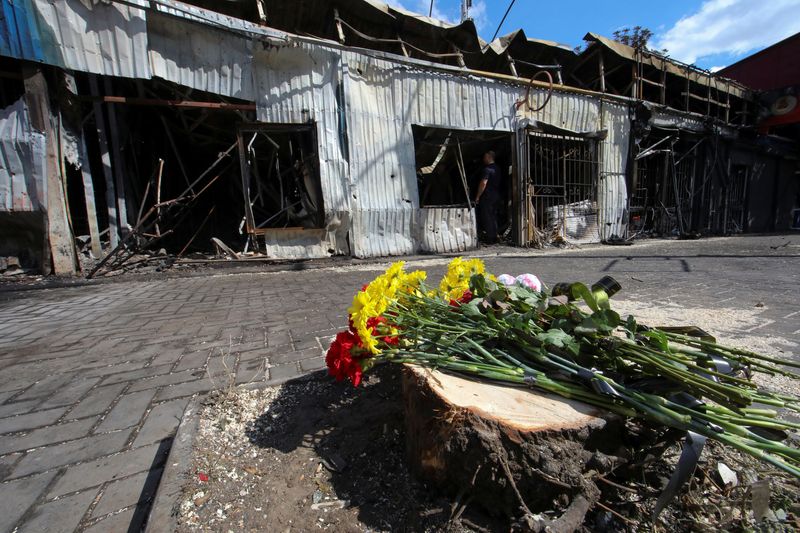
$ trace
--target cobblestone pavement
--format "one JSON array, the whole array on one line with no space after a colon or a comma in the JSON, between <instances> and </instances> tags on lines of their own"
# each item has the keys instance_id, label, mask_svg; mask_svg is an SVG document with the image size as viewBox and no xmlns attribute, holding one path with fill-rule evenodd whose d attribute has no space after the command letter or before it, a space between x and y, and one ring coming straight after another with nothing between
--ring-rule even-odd
<instances>
[{"instance_id":1,"label":"cobblestone pavement","mask_svg":"<svg viewBox=\"0 0 800 533\"><path fill-rule=\"evenodd\" d=\"M323 351L336 330L344 324L345 310L355 288L372 278L385 264L352 261L343 266L280 272L215 271L203 276L141 280L131 279L78 287L0 292L0 531L118 531L137 530L145 519L173 436L190 396L210 389L256 382L276 383L324 367ZM626 287L620 298L704 308L754 308L754 322L747 324L748 334L775 335L797 342L800 335L800 235L675 241L643 241L631 247L591 247L567 251L542 252L496 247L479 250L493 272L536 272L547 283L577 280L592 282L606 273L614 276ZM440 275L448 258L429 257L412 260L411 266L427 268L434 279Z\"/></svg>"}]
</instances>

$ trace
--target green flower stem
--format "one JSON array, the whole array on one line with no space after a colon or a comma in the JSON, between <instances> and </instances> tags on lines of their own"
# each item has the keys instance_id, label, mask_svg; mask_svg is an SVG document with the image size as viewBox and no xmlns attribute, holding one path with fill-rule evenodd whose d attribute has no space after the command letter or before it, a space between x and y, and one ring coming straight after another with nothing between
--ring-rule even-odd
<instances>
[{"instance_id":1,"label":"green flower stem","mask_svg":"<svg viewBox=\"0 0 800 533\"><path fill-rule=\"evenodd\" d=\"M795 368L800 368L800 363L792 361L778 359L742 349L726 346L721 346L714 342L706 341L698 338L675 333L661 331L668 337L675 339L689 345L695 345L709 348L716 352L723 351L730 354L742 356L747 359L761 360L769 362L774 364L787 366Z\"/></svg>"}]
</instances>

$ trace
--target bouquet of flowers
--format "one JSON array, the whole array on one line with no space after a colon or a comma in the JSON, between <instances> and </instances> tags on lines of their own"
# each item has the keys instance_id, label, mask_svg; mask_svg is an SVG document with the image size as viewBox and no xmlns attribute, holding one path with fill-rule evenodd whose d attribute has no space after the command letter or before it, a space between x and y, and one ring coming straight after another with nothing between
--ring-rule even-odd
<instances>
[{"instance_id":1,"label":"bouquet of flowers","mask_svg":"<svg viewBox=\"0 0 800 533\"><path fill-rule=\"evenodd\" d=\"M590 404L618 414L690 432L725 443L800 478L800 450L783 443L788 432L800 428L800 424L778 417L778 408L800 414L800 398L761 390L751 379L752 373L781 374L799 380L800 375L788 369L800 364L718 344L713 337L695 328L652 328L639 324L631 315L624 320L611 308L610 298L621 287L609 276L589 287L581 283L558 284L548 291L534 274L496 276L487 273L481 260L454 258L437 288L427 286L425 271L406 272L401 261L358 291L349 310L349 329L338 334L325 357L329 371L337 380L348 379L357 387L364 373L378 363L405 363L469 375L481 379L526 386Z\"/></svg>"}]
</instances>

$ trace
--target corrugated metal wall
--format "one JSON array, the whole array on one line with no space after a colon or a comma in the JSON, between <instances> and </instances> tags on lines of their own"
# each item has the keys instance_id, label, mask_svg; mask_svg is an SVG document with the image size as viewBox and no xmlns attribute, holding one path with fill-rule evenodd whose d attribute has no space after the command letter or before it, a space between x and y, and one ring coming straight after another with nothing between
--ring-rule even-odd
<instances>
[{"instance_id":1,"label":"corrugated metal wall","mask_svg":"<svg viewBox=\"0 0 800 533\"><path fill-rule=\"evenodd\" d=\"M88 9L80 0L3 0L1 54L43 61L70 69L108 75L150 78L151 74L196 89L256 102L258 121L290 124L315 123L325 215L325 239L308 250L327 250L364 257L413 253L420 249L442 252L455 251L474 245L472 220L459 209L423 213L419 208L412 124L456 129L514 131L516 124L516 101L525 93L523 85L407 64L376 57L369 52L296 41L284 46L174 17L150 12L147 20L144 9L100 2ZM555 92L545 109L528 117L574 131L609 130L609 137L602 143L599 196L600 232L603 238L620 231L626 195L624 173L629 125L627 107L587 95ZM422 237L422 228L438 228L438 237ZM534 90L531 97L534 105L544 97L544 91ZM272 252L280 256L282 241L270 242Z\"/></svg>"},{"instance_id":2,"label":"corrugated metal wall","mask_svg":"<svg viewBox=\"0 0 800 533\"><path fill-rule=\"evenodd\" d=\"M476 232L475 219L476 215L474 211L466 208L432 208L419 208L417 216L417 239L420 251L432 253L451 252L462 252L474 248L478 241Z\"/></svg>"},{"instance_id":3,"label":"corrugated metal wall","mask_svg":"<svg viewBox=\"0 0 800 533\"><path fill-rule=\"evenodd\" d=\"M598 195L599 234L600 240L606 240L613 236L624 237L627 227L626 213L628 196L625 173L626 173L630 136L630 110L627 105L602 101L602 128L608 131L607 137L601 144Z\"/></svg>"},{"instance_id":4,"label":"corrugated metal wall","mask_svg":"<svg viewBox=\"0 0 800 533\"><path fill-rule=\"evenodd\" d=\"M46 189L45 170L46 142L45 135L32 129L28 117L28 112L22 98L14 104L0 111L0 211L12 212L35 211L44 211L46 206Z\"/></svg>"},{"instance_id":5,"label":"corrugated metal wall","mask_svg":"<svg viewBox=\"0 0 800 533\"><path fill-rule=\"evenodd\" d=\"M98 74L139 78L151 78L147 50L147 32L145 10L115 3L84 3L79 0L0 0L3 4L0 24L0 54L20 59L42 62L68 69ZM131 4L146 5L145 0L127 0Z\"/></svg>"},{"instance_id":6,"label":"corrugated metal wall","mask_svg":"<svg viewBox=\"0 0 800 533\"><path fill-rule=\"evenodd\" d=\"M147 20L150 64L153 75L178 84L207 92L251 101L255 100L253 69L253 40L239 35L220 31L195 23L180 21L169 15L150 13Z\"/></svg>"},{"instance_id":7,"label":"corrugated metal wall","mask_svg":"<svg viewBox=\"0 0 800 533\"><path fill-rule=\"evenodd\" d=\"M350 254L346 233L350 228L350 198L344 129L340 87L341 79L341 69L338 53L325 47L304 45L289 47L264 47L256 45L253 53L257 115L258 121L291 124L315 122L319 152L319 171L322 187L328 247L336 253ZM280 252L276 242L274 250Z\"/></svg>"}]
</instances>

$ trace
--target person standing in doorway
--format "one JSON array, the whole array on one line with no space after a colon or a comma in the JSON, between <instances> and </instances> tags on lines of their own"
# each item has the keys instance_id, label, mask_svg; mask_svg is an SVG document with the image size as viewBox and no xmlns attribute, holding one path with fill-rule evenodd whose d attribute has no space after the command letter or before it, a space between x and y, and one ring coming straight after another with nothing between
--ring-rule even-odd
<instances>
[{"instance_id":1,"label":"person standing in doorway","mask_svg":"<svg viewBox=\"0 0 800 533\"><path fill-rule=\"evenodd\" d=\"M490 150L485 153L483 157L484 168L482 172L474 202L477 208L480 225L480 227L486 233L486 244L495 244L497 241L497 205L500 199L500 177L497 165L495 163L495 152Z\"/></svg>"}]
</instances>

